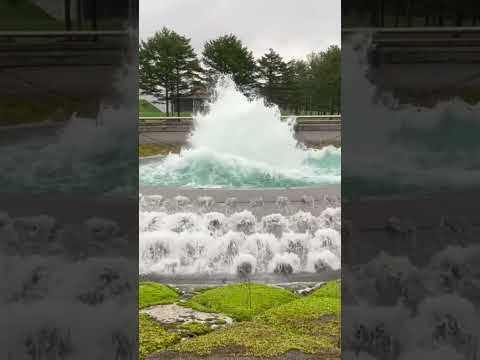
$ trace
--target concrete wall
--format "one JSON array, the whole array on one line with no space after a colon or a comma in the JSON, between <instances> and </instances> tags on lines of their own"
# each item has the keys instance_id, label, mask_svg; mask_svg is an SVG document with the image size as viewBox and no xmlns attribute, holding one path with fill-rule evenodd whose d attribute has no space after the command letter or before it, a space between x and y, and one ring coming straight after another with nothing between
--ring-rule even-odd
<instances>
[{"instance_id":1,"label":"concrete wall","mask_svg":"<svg viewBox=\"0 0 480 360\"><path fill-rule=\"evenodd\" d=\"M139 134L139 144L161 144L184 145L186 144L190 130L186 131L169 131L141 132ZM299 131L294 135L298 141L308 145L330 145L341 146L341 130L335 130L333 131Z\"/></svg>"}]
</instances>

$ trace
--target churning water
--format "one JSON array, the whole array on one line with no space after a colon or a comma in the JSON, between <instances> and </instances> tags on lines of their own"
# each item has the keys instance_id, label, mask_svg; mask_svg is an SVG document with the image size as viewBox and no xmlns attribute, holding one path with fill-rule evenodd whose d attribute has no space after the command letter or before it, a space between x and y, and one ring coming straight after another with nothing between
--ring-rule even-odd
<instances>
[{"instance_id":1,"label":"churning water","mask_svg":"<svg viewBox=\"0 0 480 360\"><path fill-rule=\"evenodd\" d=\"M148 185L202 187L288 187L324 184L335 184L340 182L340 166L341 150L331 146L318 150L308 149L297 143L293 135L293 119L285 122L280 121L280 113L277 107L266 106L263 99L248 100L236 87L231 79L223 78L216 84L215 97L206 115L197 115L194 120L195 127L189 139L189 146L177 154L171 154L157 162L141 165L139 172L141 185Z\"/></svg>"},{"instance_id":2,"label":"churning water","mask_svg":"<svg viewBox=\"0 0 480 360\"><path fill-rule=\"evenodd\" d=\"M224 213L213 211L210 203L213 199L206 197L199 197L199 206L192 206L188 197L176 196L174 208L159 204L154 211L144 211L141 206L146 197L142 197L139 220L140 230L139 259L140 274L185 275L227 274L238 275L273 274L287 275L308 272L312 273L339 269L341 252L340 231L341 212L339 207L325 208L317 217L306 211L298 211L275 213L260 217L254 215L251 210L224 211ZM163 201L160 196L154 196L148 201Z\"/></svg>"}]
</instances>

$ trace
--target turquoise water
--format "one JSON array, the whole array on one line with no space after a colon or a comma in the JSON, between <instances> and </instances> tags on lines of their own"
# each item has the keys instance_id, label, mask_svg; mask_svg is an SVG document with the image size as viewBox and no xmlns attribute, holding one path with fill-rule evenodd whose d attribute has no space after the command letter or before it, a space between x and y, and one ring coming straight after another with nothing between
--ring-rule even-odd
<instances>
[{"instance_id":1,"label":"turquoise water","mask_svg":"<svg viewBox=\"0 0 480 360\"><path fill-rule=\"evenodd\" d=\"M188 140L188 149L182 150L180 154L171 154L158 162L141 165L139 171L140 185L161 186L210 187L237 188L272 188L297 187L340 183L341 150L330 146L318 150L308 149L298 143L294 136L293 126L295 119L281 121L280 112L277 106L267 106L262 98L247 99L230 78L221 78L215 88L215 96L210 104L208 113L197 115L194 120L194 129Z\"/></svg>"},{"instance_id":2,"label":"turquoise water","mask_svg":"<svg viewBox=\"0 0 480 360\"><path fill-rule=\"evenodd\" d=\"M207 150L187 150L179 154L172 154L157 162L141 165L139 171L140 185L161 186L206 187L237 188L271 188L298 187L340 183L341 173L341 150L333 147L327 147L320 150L305 150L305 157L300 166L292 168L273 166L263 162L253 161L237 156L213 153Z\"/></svg>"}]
</instances>

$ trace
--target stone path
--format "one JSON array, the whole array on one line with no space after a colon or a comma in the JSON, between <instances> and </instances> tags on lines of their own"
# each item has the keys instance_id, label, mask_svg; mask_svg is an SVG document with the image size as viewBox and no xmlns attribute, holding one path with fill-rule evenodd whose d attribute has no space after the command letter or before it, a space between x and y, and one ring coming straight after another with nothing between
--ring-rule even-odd
<instances>
[{"instance_id":1,"label":"stone path","mask_svg":"<svg viewBox=\"0 0 480 360\"><path fill-rule=\"evenodd\" d=\"M163 324L188 323L193 322L198 322L207 324L212 328L218 328L221 324L228 325L233 323L233 319L222 314L201 312L174 304L170 304L168 305L160 305L141 310L140 313L144 313L149 315L159 322Z\"/></svg>"}]
</instances>

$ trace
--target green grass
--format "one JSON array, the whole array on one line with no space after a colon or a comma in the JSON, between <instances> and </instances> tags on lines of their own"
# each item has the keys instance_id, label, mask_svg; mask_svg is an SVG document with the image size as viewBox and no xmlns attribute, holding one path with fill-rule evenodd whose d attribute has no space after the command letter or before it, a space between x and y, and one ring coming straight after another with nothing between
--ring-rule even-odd
<instances>
[{"instance_id":1,"label":"green grass","mask_svg":"<svg viewBox=\"0 0 480 360\"><path fill-rule=\"evenodd\" d=\"M312 295L271 309L257 316L255 320L289 331L299 332L305 334L314 335L321 332L325 325L325 323L319 320L327 318L332 320L335 319L339 320L341 308L340 298L326 297Z\"/></svg>"},{"instance_id":2,"label":"green grass","mask_svg":"<svg viewBox=\"0 0 480 360\"><path fill-rule=\"evenodd\" d=\"M212 331L212 329L207 325L203 323L197 322L193 322L189 323L179 324L176 328L180 333L183 337L189 337L203 335L208 333Z\"/></svg>"},{"instance_id":3,"label":"green grass","mask_svg":"<svg viewBox=\"0 0 480 360\"><path fill-rule=\"evenodd\" d=\"M139 156L142 157L158 155L167 155L170 153L179 153L181 149L180 145L158 144L141 144L143 145L139 145Z\"/></svg>"},{"instance_id":4,"label":"green grass","mask_svg":"<svg viewBox=\"0 0 480 360\"><path fill-rule=\"evenodd\" d=\"M323 343L313 336L306 337L295 333L287 332L282 331L276 328L265 324L253 322L244 322L231 327L189 340L184 341L174 346L173 349L178 352L189 352L203 356L211 354L216 351L221 351L222 354L236 356L256 356L262 358L271 357L283 354L293 350L298 350L307 353L322 353L328 351L329 344Z\"/></svg>"},{"instance_id":5,"label":"green grass","mask_svg":"<svg viewBox=\"0 0 480 360\"><path fill-rule=\"evenodd\" d=\"M245 321L224 329L181 342L173 346L174 350L180 352L189 352L201 355L206 355L217 352L232 355L267 357L277 356L295 350L312 354L323 354L326 358L340 356L340 316L341 306L338 290L340 284L329 283L310 296L300 298L269 309L255 316L252 321Z\"/></svg>"},{"instance_id":6,"label":"green grass","mask_svg":"<svg viewBox=\"0 0 480 360\"><path fill-rule=\"evenodd\" d=\"M140 116L163 116L161 111L156 108L153 104L144 99L140 99L139 102L139 112Z\"/></svg>"},{"instance_id":7,"label":"green grass","mask_svg":"<svg viewBox=\"0 0 480 360\"><path fill-rule=\"evenodd\" d=\"M170 304L175 302L179 299L179 295L177 291L167 286L158 283L150 282L141 282L139 285L139 308L141 309L155 305Z\"/></svg>"},{"instance_id":8,"label":"green grass","mask_svg":"<svg viewBox=\"0 0 480 360\"><path fill-rule=\"evenodd\" d=\"M149 354L159 352L176 343L180 340L179 335L167 331L152 318L145 314L139 314L139 356L140 360L144 360Z\"/></svg>"},{"instance_id":9,"label":"green grass","mask_svg":"<svg viewBox=\"0 0 480 360\"><path fill-rule=\"evenodd\" d=\"M311 296L322 297L341 298L341 285L340 281L332 281L322 286L311 294Z\"/></svg>"},{"instance_id":10,"label":"green grass","mask_svg":"<svg viewBox=\"0 0 480 360\"><path fill-rule=\"evenodd\" d=\"M140 99L139 102L139 113L140 117L154 117L166 116L168 115L164 112L163 112L158 109L152 104L146 100L144 99ZM180 116L184 117L188 117L192 116L192 112L180 112ZM177 113L175 112L170 114L171 117L176 117Z\"/></svg>"},{"instance_id":11,"label":"green grass","mask_svg":"<svg viewBox=\"0 0 480 360\"><path fill-rule=\"evenodd\" d=\"M165 350L199 355L220 354L224 356L251 356L266 358L280 355L294 350L309 354L315 354L327 359L340 357L340 317L341 307L340 282L336 281L326 284L308 296L300 297L286 290L258 284L251 284L252 308L249 303L246 284L238 284L204 291L194 296L186 305L201 311L221 312L243 321L221 329L213 331L207 325L199 323L181 324L171 328L177 333L171 333L146 315L140 315L140 359L144 359L148 354L160 353ZM140 296L153 293L151 283L141 283L143 289ZM153 289L162 289L162 293L176 292L169 288L154 283ZM180 342L181 337L188 337Z\"/></svg>"},{"instance_id":12,"label":"green grass","mask_svg":"<svg viewBox=\"0 0 480 360\"><path fill-rule=\"evenodd\" d=\"M239 284L231 285L206 291L193 297L183 305L199 311L210 312L219 312L241 321L251 319L256 315L271 308L297 299L296 295L289 291L284 289L258 284Z\"/></svg>"}]
</instances>

